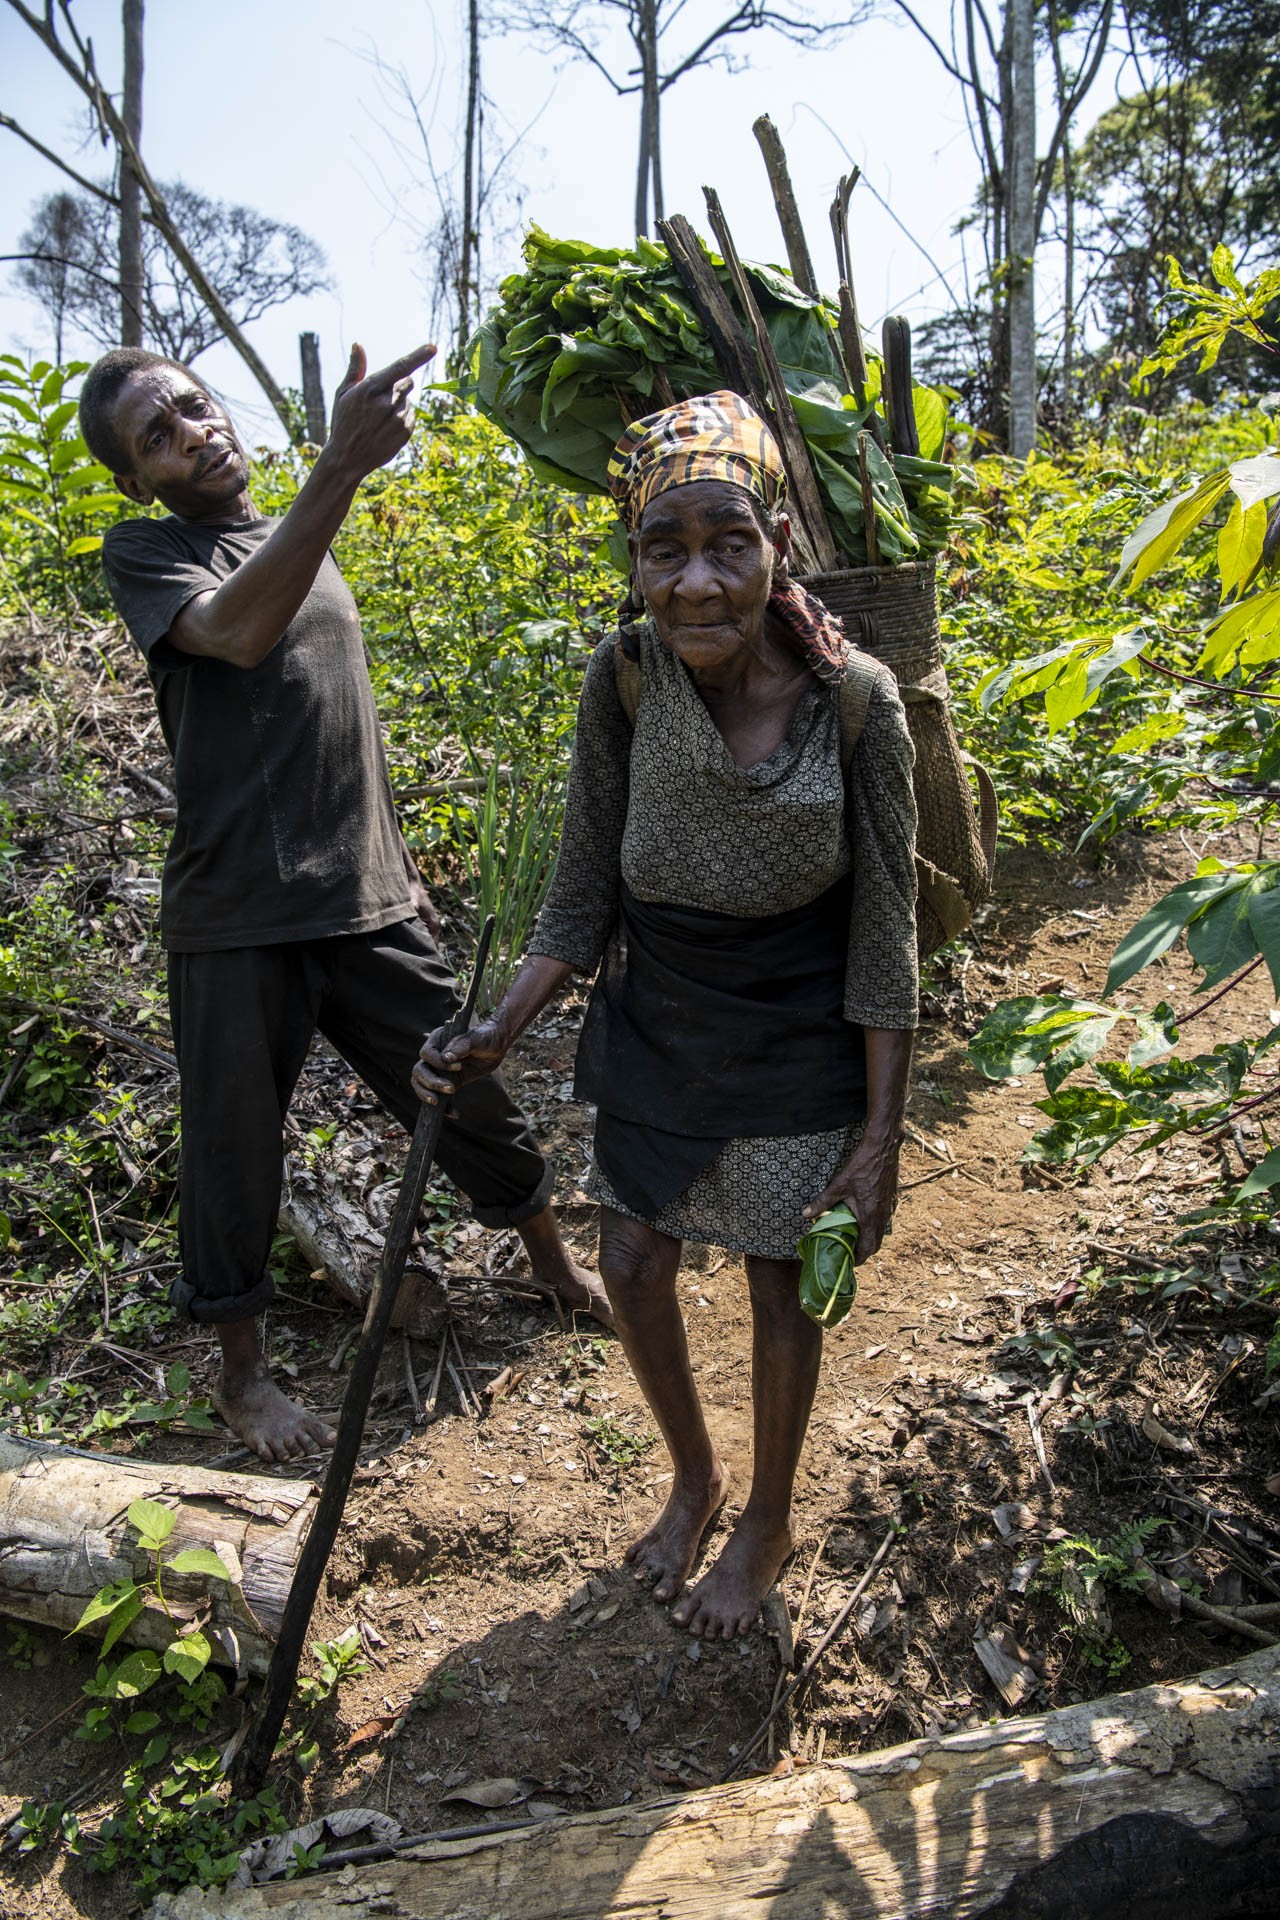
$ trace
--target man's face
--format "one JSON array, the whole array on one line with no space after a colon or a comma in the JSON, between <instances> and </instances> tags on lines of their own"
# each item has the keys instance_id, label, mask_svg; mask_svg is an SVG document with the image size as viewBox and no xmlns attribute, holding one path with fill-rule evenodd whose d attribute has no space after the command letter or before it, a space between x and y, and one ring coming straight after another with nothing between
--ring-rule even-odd
<instances>
[{"instance_id":1,"label":"man's face","mask_svg":"<svg viewBox=\"0 0 1280 1920\"><path fill-rule=\"evenodd\" d=\"M238 518L247 507L248 461L224 410L191 373L178 365L162 365L129 376L115 402L114 423L119 440L130 458L131 470L115 476L118 488L143 506L156 499L179 517L216 522Z\"/></svg>"}]
</instances>

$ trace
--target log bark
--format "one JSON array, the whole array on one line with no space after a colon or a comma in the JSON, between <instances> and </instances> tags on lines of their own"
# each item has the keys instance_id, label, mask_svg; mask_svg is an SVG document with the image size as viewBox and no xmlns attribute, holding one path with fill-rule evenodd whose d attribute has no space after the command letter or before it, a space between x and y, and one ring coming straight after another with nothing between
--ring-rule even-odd
<instances>
[{"instance_id":1,"label":"log bark","mask_svg":"<svg viewBox=\"0 0 1280 1920\"><path fill-rule=\"evenodd\" d=\"M351 1202L336 1181L291 1159L287 1164L286 1188L278 1218L279 1227L290 1234L314 1273L321 1273L334 1295L362 1315L367 1307L383 1248L384 1235L368 1210ZM406 1268L390 1324L418 1338L433 1338L440 1332L449 1306L443 1281L418 1266Z\"/></svg>"},{"instance_id":2,"label":"log bark","mask_svg":"<svg viewBox=\"0 0 1280 1920\"><path fill-rule=\"evenodd\" d=\"M0 1612L69 1632L93 1595L108 1582L129 1578L142 1582L153 1574L154 1557L139 1550L125 1511L135 1498L155 1499L174 1509L177 1521L163 1558L190 1547L231 1548L244 1574L240 1587L209 1580L205 1575L165 1577L166 1597L180 1614L210 1599L213 1612L205 1629L220 1663L262 1674L268 1663L301 1547L316 1503L313 1483L119 1458L0 1433ZM163 1649L174 1635L164 1614L146 1607L123 1637L134 1644Z\"/></svg>"},{"instance_id":3,"label":"log bark","mask_svg":"<svg viewBox=\"0 0 1280 1920\"><path fill-rule=\"evenodd\" d=\"M1182 1684L1160 1686L772 1777L448 1844L435 1838L390 1858L300 1880L210 1895L192 1890L156 1901L151 1920L355 1920L369 1912L432 1916L432 1920L820 1920L965 1920L1218 1920L1226 1914L1267 1911L1253 1896L1277 1883L1276 1754L1280 1728L1280 1650L1272 1649Z\"/></svg>"}]
</instances>

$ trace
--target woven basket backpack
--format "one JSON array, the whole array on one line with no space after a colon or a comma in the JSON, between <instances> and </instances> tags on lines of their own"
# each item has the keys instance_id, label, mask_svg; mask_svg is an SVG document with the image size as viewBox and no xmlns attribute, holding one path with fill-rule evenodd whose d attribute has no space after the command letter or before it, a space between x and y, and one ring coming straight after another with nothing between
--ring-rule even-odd
<instances>
[{"instance_id":1,"label":"woven basket backpack","mask_svg":"<svg viewBox=\"0 0 1280 1920\"><path fill-rule=\"evenodd\" d=\"M809 577L803 584L842 622L851 656L838 690L842 766L847 770L862 732L876 676L870 662L877 661L892 671L904 704L914 755L913 787L917 810L917 945L922 959L964 931L977 908L989 897L994 869L998 815L994 786L986 769L961 751L951 717L938 618L935 565L930 561L887 568L869 568ZM620 637L614 655L617 690L626 717L634 724L642 689L642 664L625 650ZM975 803L967 769L972 769L979 793Z\"/></svg>"}]
</instances>

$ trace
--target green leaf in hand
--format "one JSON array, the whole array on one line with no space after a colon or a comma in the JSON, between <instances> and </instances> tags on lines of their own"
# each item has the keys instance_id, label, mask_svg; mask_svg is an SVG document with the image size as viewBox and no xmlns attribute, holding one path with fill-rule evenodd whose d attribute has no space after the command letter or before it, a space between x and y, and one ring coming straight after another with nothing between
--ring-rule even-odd
<instances>
[{"instance_id":1,"label":"green leaf in hand","mask_svg":"<svg viewBox=\"0 0 1280 1920\"><path fill-rule=\"evenodd\" d=\"M799 1286L800 1303L807 1314L825 1328L836 1325L847 1315L856 1297L857 1281L854 1264L859 1229L857 1218L847 1205L841 1204L824 1212L800 1238L796 1248L802 1262Z\"/></svg>"}]
</instances>

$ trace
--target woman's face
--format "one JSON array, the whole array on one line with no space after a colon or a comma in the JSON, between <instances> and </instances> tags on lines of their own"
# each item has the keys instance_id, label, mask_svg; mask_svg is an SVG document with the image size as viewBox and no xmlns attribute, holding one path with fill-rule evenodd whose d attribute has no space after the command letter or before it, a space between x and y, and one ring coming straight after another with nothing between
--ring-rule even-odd
<instances>
[{"instance_id":1,"label":"woman's face","mask_svg":"<svg viewBox=\"0 0 1280 1920\"><path fill-rule=\"evenodd\" d=\"M748 496L741 488L723 481L700 481L670 489L650 503L629 542L637 583L662 640L693 671L731 664L737 656L760 645L775 566L786 553L785 524L776 544L765 534Z\"/></svg>"}]
</instances>

